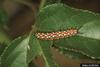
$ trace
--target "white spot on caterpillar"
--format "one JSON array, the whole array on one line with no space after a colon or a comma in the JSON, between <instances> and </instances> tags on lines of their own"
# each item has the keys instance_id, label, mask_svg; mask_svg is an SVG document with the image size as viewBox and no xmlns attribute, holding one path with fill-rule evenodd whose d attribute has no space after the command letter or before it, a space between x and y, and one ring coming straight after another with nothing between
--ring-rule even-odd
<instances>
[{"instance_id":1,"label":"white spot on caterpillar","mask_svg":"<svg viewBox=\"0 0 100 67\"><path fill-rule=\"evenodd\" d=\"M44 40L53 40L63 38L70 37L76 35L78 33L77 29L69 29L65 31L52 32L50 33L36 33L37 38Z\"/></svg>"}]
</instances>

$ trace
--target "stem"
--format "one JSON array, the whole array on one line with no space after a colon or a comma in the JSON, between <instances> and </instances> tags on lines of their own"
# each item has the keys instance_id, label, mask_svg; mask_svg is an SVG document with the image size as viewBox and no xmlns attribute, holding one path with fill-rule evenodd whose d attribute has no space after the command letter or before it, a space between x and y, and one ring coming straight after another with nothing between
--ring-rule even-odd
<instances>
[{"instance_id":1,"label":"stem","mask_svg":"<svg viewBox=\"0 0 100 67\"><path fill-rule=\"evenodd\" d=\"M29 7L33 12L35 12L35 8L31 7L34 5L30 3L29 3L26 1L18 0L16 0L14 1L20 4L22 4Z\"/></svg>"},{"instance_id":2,"label":"stem","mask_svg":"<svg viewBox=\"0 0 100 67\"><path fill-rule=\"evenodd\" d=\"M47 0L41 0L39 10L39 12L44 5L45 5L46 1Z\"/></svg>"}]
</instances>

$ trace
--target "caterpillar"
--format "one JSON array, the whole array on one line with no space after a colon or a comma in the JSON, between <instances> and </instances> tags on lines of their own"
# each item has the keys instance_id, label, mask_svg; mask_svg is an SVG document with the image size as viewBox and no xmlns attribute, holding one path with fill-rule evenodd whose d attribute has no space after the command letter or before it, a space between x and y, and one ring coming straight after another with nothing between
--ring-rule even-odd
<instances>
[{"instance_id":1,"label":"caterpillar","mask_svg":"<svg viewBox=\"0 0 100 67\"><path fill-rule=\"evenodd\" d=\"M69 30L61 31L54 32L46 33L39 33L41 32L37 33L36 32L36 36L38 39L45 40L53 40L57 39L70 37L75 35L79 32L78 31L77 29L67 29Z\"/></svg>"}]
</instances>

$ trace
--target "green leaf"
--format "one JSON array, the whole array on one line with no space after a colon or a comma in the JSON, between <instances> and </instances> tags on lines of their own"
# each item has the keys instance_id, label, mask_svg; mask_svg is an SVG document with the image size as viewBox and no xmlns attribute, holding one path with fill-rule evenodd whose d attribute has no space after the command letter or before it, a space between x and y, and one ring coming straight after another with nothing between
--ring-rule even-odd
<instances>
[{"instance_id":1,"label":"green leaf","mask_svg":"<svg viewBox=\"0 0 100 67\"><path fill-rule=\"evenodd\" d=\"M60 40L55 42L56 45L60 47L66 47L67 48L76 50L81 53L94 59L99 59L100 58L100 54L99 53L100 49L99 44L100 46L100 40L97 40L89 38L82 37L76 36L77 37L73 37Z\"/></svg>"},{"instance_id":2,"label":"green leaf","mask_svg":"<svg viewBox=\"0 0 100 67\"><path fill-rule=\"evenodd\" d=\"M18 38L11 43L5 50L1 57L1 67L28 67L27 58L27 50L28 44L28 40L23 37L22 38L20 37Z\"/></svg>"},{"instance_id":3,"label":"green leaf","mask_svg":"<svg viewBox=\"0 0 100 67\"><path fill-rule=\"evenodd\" d=\"M37 18L38 18L37 21L39 22L36 23L37 31L46 32L50 32L54 31L65 30L69 28L78 28L78 29L84 25L84 24L89 22L90 21L98 19L100 19L100 15L97 14L97 15L89 11L76 9L70 7L63 4L52 4L54 5L49 5L45 7L42 9L41 10Z\"/></svg>"},{"instance_id":4,"label":"green leaf","mask_svg":"<svg viewBox=\"0 0 100 67\"><path fill-rule=\"evenodd\" d=\"M45 62L45 67L59 67L56 63L54 59L53 58L50 47L52 45L52 41L45 41L39 40L41 46L42 54L43 57Z\"/></svg>"},{"instance_id":5,"label":"green leaf","mask_svg":"<svg viewBox=\"0 0 100 67\"><path fill-rule=\"evenodd\" d=\"M45 62L45 67L58 67L56 63L52 57L52 55L50 47L52 44L51 40L50 42L48 41L43 41L36 38L35 35L31 35L30 37L29 46L28 59L29 61L27 62L29 62L35 59L36 56L42 55Z\"/></svg>"},{"instance_id":6,"label":"green leaf","mask_svg":"<svg viewBox=\"0 0 100 67\"><path fill-rule=\"evenodd\" d=\"M82 27L81 27L79 31L81 33L77 34L77 36L72 37L64 39L59 40L55 42L55 44L61 47L66 47L66 48L78 50L79 52L92 58L93 59L100 59L100 52L99 54L100 48L100 30L99 32L100 28L100 25L99 27L100 23L100 20L94 20L96 21L92 21L86 24Z\"/></svg>"},{"instance_id":7,"label":"green leaf","mask_svg":"<svg viewBox=\"0 0 100 67\"><path fill-rule=\"evenodd\" d=\"M91 59L85 55L84 55L76 50L74 50L62 47L59 47L58 50L59 50L61 54L65 55L67 58L76 59Z\"/></svg>"},{"instance_id":8,"label":"green leaf","mask_svg":"<svg viewBox=\"0 0 100 67\"><path fill-rule=\"evenodd\" d=\"M54 42L55 45L59 47L66 48L72 50L76 50L80 53L89 57L93 59L100 59L100 52L99 54L100 48L100 14L96 14L90 11L77 9L73 8L70 7L63 4L52 4L54 5L50 5L46 7L42 8L38 16L38 22L36 23L37 31L42 32L52 32L57 31L66 30L70 28L76 28L78 31L77 35L76 35L72 37L56 40Z\"/></svg>"},{"instance_id":9,"label":"green leaf","mask_svg":"<svg viewBox=\"0 0 100 67\"><path fill-rule=\"evenodd\" d=\"M35 59L36 56L41 55L41 53L42 53L40 44L37 38L33 35L32 34L29 41L29 45L28 56L28 62L30 62L34 59Z\"/></svg>"},{"instance_id":10,"label":"green leaf","mask_svg":"<svg viewBox=\"0 0 100 67\"><path fill-rule=\"evenodd\" d=\"M1 55L2 54L4 50L7 46L5 43L1 43L3 44L0 44L0 57Z\"/></svg>"},{"instance_id":11,"label":"green leaf","mask_svg":"<svg viewBox=\"0 0 100 67\"><path fill-rule=\"evenodd\" d=\"M86 37L94 39L100 40L100 19L96 20L95 20L83 25L84 26L80 28L79 31L80 32L83 34L77 34L80 36Z\"/></svg>"}]
</instances>

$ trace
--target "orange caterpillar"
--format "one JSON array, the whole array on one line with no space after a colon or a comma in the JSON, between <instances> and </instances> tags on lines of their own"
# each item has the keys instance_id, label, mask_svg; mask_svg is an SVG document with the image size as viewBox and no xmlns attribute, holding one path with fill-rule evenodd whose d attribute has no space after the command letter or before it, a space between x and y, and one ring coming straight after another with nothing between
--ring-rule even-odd
<instances>
[{"instance_id":1,"label":"orange caterpillar","mask_svg":"<svg viewBox=\"0 0 100 67\"><path fill-rule=\"evenodd\" d=\"M63 38L70 37L75 35L79 32L75 29L69 29L65 31L52 32L50 33L36 33L36 37L39 39L44 40L53 40Z\"/></svg>"}]
</instances>

